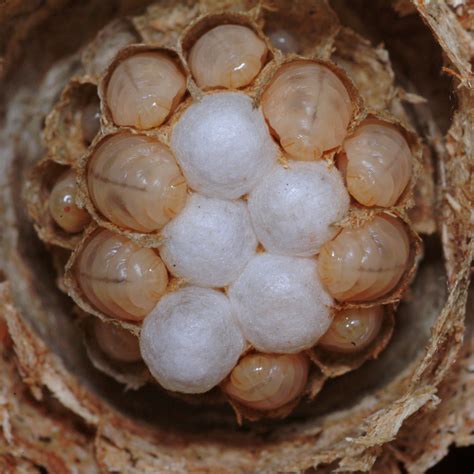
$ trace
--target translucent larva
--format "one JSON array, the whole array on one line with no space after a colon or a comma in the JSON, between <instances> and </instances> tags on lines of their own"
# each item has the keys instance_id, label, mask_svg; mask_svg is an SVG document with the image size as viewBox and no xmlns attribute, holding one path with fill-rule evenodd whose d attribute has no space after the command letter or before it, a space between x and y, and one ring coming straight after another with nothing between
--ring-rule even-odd
<instances>
[{"instance_id":1,"label":"translucent larva","mask_svg":"<svg viewBox=\"0 0 474 474\"><path fill-rule=\"evenodd\" d=\"M364 123L350 138L346 139L343 146L344 152L342 159L346 158L346 179L349 192L359 202L367 206L379 206L386 207L393 206L397 201L406 187L410 179L412 170L412 156L406 140L402 134L393 126L387 123L372 120Z\"/></svg>"},{"instance_id":2,"label":"translucent larva","mask_svg":"<svg viewBox=\"0 0 474 474\"><path fill-rule=\"evenodd\" d=\"M294 36L287 31L279 29L274 31L269 34L269 38L273 46L279 49L285 53L297 53L299 50L299 46L298 42Z\"/></svg>"},{"instance_id":3,"label":"translucent larva","mask_svg":"<svg viewBox=\"0 0 474 474\"><path fill-rule=\"evenodd\" d=\"M120 62L111 75L107 87L106 94L107 104L111 113L113 120L117 125L130 126L140 129L149 129L161 125L174 110L181 100L186 90L186 78L176 63L164 53L150 52L134 54Z\"/></svg>"},{"instance_id":4,"label":"translucent larva","mask_svg":"<svg viewBox=\"0 0 474 474\"><path fill-rule=\"evenodd\" d=\"M69 233L77 233L83 230L90 220L89 214L84 210L78 207L75 203L75 199L77 188L74 172L70 170L62 175L57 181L54 186L49 197L49 210L52 217L58 226L65 231Z\"/></svg>"},{"instance_id":5,"label":"translucent larva","mask_svg":"<svg viewBox=\"0 0 474 474\"><path fill-rule=\"evenodd\" d=\"M318 346L324 347L325 349L336 352L347 353L357 352L369 346L379 333L382 324L384 311L382 305L368 308L353 308L344 310L337 313L334 318L329 329L318 342Z\"/></svg>"},{"instance_id":6,"label":"translucent larva","mask_svg":"<svg viewBox=\"0 0 474 474\"><path fill-rule=\"evenodd\" d=\"M283 406L302 394L307 381L309 366L308 358L302 354L271 354L253 353L243 357L231 373L229 378L221 385L226 395L247 406L259 410L273 410Z\"/></svg>"},{"instance_id":7,"label":"translucent larva","mask_svg":"<svg viewBox=\"0 0 474 474\"><path fill-rule=\"evenodd\" d=\"M119 327L114 324L105 323L98 319L95 319L93 328L95 339L100 349L106 356L115 361L128 363L132 363L141 360L141 356L139 346L139 341L137 337L125 329Z\"/></svg>"},{"instance_id":8,"label":"translucent larva","mask_svg":"<svg viewBox=\"0 0 474 474\"><path fill-rule=\"evenodd\" d=\"M239 25L220 25L205 33L193 46L190 52L188 60L191 71L198 85L203 89L218 87L233 89L244 87L251 83L260 71L265 61L268 51L265 44L250 28Z\"/></svg>"},{"instance_id":9,"label":"translucent larva","mask_svg":"<svg viewBox=\"0 0 474 474\"><path fill-rule=\"evenodd\" d=\"M154 139L141 135L133 135L126 132L111 137L102 142L92 155L87 168L87 183L90 197L96 208L109 220L119 226L142 232L151 232L162 228L170 219L178 214L186 202L187 188L185 180L170 150L165 145Z\"/></svg>"},{"instance_id":10,"label":"translucent larva","mask_svg":"<svg viewBox=\"0 0 474 474\"><path fill-rule=\"evenodd\" d=\"M105 314L118 319L140 321L152 310L166 289L168 278L166 269L161 259L152 249L140 247L124 237L102 229L96 233L86 242L79 255L75 268L77 281L87 301L98 310Z\"/></svg>"},{"instance_id":11,"label":"translucent larva","mask_svg":"<svg viewBox=\"0 0 474 474\"><path fill-rule=\"evenodd\" d=\"M299 60L283 65L278 71L263 94L262 101L263 112L270 126L279 139L283 148L291 157L301 160L312 160L319 159L323 152L334 148L342 144L352 113L351 99L347 90L343 83L331 70L324 66L310 61Z\"/></svg>"},{"instance_id":12,"label":"translucent larva","mask_svg":"<svg viewBox=\"0 0 474 474\"><path fill-rule=\"evenodd\" d=\"M81 125L83 137L85 144L88 145L91 143L99 131L100 127L100 104L99 99L96 95L84 108L82 112L81 121Z\"/></svg>"},{"instance_id":13,"label":"translucent larva","mask_svg":"<svg viewBox=\"0 0 474 474\"><path fill-rule=\"evenodd\" d=\"M399 220L387 215L375 217L372 221L357 229L345 229L333 240L324 245L321 250L319 258L319 272L321 280L332 296L341 301L367 301L374 300L387 294L396 287L407 268L410 251L410 242L406 231L403 225Z\"/></svg>"}]
</instances>

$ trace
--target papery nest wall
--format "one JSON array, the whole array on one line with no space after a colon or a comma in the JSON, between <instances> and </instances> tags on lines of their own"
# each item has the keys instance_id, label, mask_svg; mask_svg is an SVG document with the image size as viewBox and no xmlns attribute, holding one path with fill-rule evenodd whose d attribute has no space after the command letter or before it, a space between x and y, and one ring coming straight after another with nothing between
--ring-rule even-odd
<instances>
[{"instance_id":1,"label":"papery nest wall","mask_svg":"<svg viewBox=\"0 0 474 474\"><path fill-rule=\"evenodd\" d=\"M470 266L473 253L470 208L472 204L473 98L471 61L474 49L466 16L443 2L394 2L405 16L399 17L383 2L375 2L370 12L357 2L334 1L333 5L344 27L334 24L335 13L330 13L325 35L311 37L310 48L338 56L341 63L352 57L387 76L376 86L390 92L392 108L408 115L425 141L425 165L412 218L420 232L425 234L425 255L410 295L399 309L393 341L378 359L327 385L314 405L304 405L287 421L251 424L237 430L230 410L194 408L146 388L134 394L120 392L118 385L92 369L71 322L71 305L55 288L55 274L41 244L36 240L22 200L22 186L33 164L41 155L40 132L43 118L68 78L79 70L78 46L87 42L110 17L129 11L127 2L93 2L79 6L64 2L51 2L30 11L27 2L12 2L0 14L0 24L16 24L15 33L5 37L2 67L5 83L0 107L5 114L1 138L2 156L1 166L2 258L11 293L3 283L2 305L22 374L39 400L44 386L96 430L95 451L102 469L132 472L184 472L195 469L224 472L270 472L302 469L331 463L343 470L368 470L379 456L375 470L401 462L416 472L424 469L445 450L449 442L460 439L442 430L437 445L426 448L431 426L444 419L443 410L431 412L443 396L464 404L465 385L472 388L472 378L459 361L459 379L454 370L440 390L436 389L457 358L463 340L472 342L472 333L465 332L464 321ZM199 13L214 8L213 1L199 3L161 3L135 19L130 28L147 39L169 44L176 40L176 33ZM384 26L384 39L391 54L393 73L386 49L379 45L375 48L347 27L378 41L381 33L373 31L374 17ZM465 434L462 443L473 443L471 427L467 412L460 411L459 422L451 424ZM260 6L264 18L276 25L281 2ZM295 6L285 13L290 31L301 23L301 12ZM96 23L78 29L77 21L93 11ZM310 2L313 16L328 11L325 2ZM363 68L352 71L354 82L370 81ZM419 441L411 440L410 425L425 430ZM430 51L434 64L420 65L420 53ZM367 99L376 109L379 96L376 92ZM443 58L446 77L437 76ZM402 42L399 38L411 38L418 47ZM416 16L415 8L434 36ZM229 7L228 2L218 2L220 7ZM72 38L70 31L82 32ZM437 71L430 76L430 66Z\"/></svg>"}]
</instances>

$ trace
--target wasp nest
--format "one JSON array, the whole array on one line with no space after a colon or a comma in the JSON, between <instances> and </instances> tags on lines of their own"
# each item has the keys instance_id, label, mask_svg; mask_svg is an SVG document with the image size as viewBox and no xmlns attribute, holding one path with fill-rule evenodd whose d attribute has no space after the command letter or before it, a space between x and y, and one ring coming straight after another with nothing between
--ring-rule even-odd
<instances>
[{"instance_id":1,"label":"wasp nest","mask_svg":"<svg viewBox=\"0 0 474 474\"><path fill-rule=\"evenodd\" d=\"M314 397L326 377L335 377L377 355L389 341L394 322L393 312L414 271L419 241L405 214L411 204L419 148L416 135L385 110L370 112L350 77L328 58L298 54L297 41L277 32L267 37L250 13L201 15L182 31L175 48L142 43L120 47L100 75L74 77L46 121L48 155L35 169L29 193L30 211L41 239L73 250L66 266L65 287L80 309L99 318L86 333L88 351L96 366L130 386L137 386L137 366L145 364L155 380L164 389L185 394L202 394L217 388L224 393L240 417L285 417L304 396Z\"/></svg>"},{"instance_id":2,"label":"wasp nest","mask_svg":"<svg viewBox=\"0 0 474 474\"><path fill-rule=\"evenodd\" d=\"M408 68L401 84L395 79L386 50L369 42L341 23L325 1L256 3L203 0L198 2L159 2L140 16L115 20L99 32L81 51L53 65L39 88L32 120L15 146L23 146L11 182L21 181L31 221L48 254L39 251L26 219L21 219L21 233L5 233L7 271L18 308L31 315L34 326L65 364L60 370L47 354L48 376L28 377L57 391L56 376L62 379L60 399L93 425L100 426L95 447L102 464L112 471L141 470L203 470L207 472L291 471L340 459L339 469L355 470L370 467L379 453L377 445L394 439L402 420L424 406L437 401L433 390L453 359L442 341L459 341L463 324L447 325L448 313L432 324L443 303L422 294L444 285L432 263L413 280L422 255L418 232L433 232L435 224L433 181L430 153L440 153L441 136ZM461 308L467 267L461 265L462 234L453 217L442 233L449 283L460 290L449 306ZM344 23L359 25L357 8L334 2ZM21 201L16 190L8 202L6 219L16 219ZM37 131L44 112L42 159L36 133L27 147L30 127ZM463 176L440 169L439 175L451 183ZM449 197L454 210L463 201L463 193ZM155 423L150 429L134 423L135 418ZM24 328L10 323L18 342ZM57 270L54 279L34 268ZM23 96L12 95L13 104L29 102ZM449 153L461 155L453 137ZM13 112L7 116L9 126L18 123ZM35 358L21 353L22 366ZM235 414L239 423L248 420L244 429L236 430ZM21 251L11 243L21 235ZM159 457L152 456L150 446L158 446ZM52 291L54 283L69 296ZM434 244L428 239L428 263ZM104 398L120 410L108 410ZM29 180L23 177L34 162ZM424 360L421 350L430 343ZM16 343L25 352L29 345Z\"/></svg>"}]
</instances>

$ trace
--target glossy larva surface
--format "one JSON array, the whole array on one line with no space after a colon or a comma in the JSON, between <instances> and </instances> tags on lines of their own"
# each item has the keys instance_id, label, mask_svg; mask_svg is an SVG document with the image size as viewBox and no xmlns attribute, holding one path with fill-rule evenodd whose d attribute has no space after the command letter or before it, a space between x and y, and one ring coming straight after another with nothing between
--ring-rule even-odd
<instances>
[{"instance_id":1,"label":"glossy larva surface","mask_svg":"<svg viewBox=\"0 0 474 474\"><path fill-rule=\"evenodd\" d=\"M278 138L282 147L292 158L300 160L316 160L320 158L323 152L339 146L343 142L353 110L352 104L348 91L340 79L331 70L324 66L310 61L297 60L283 65L277 72L264 92L262 99L262 106L264 114L270 126Z\"/></svg>"},{"instance_id":2,"label":"glossy larva surface","mask_svg":"<svg viewBox=\"0 0 474 474\"><path fill-rule=\"evenodd\" d=\"M395 205L410 180L412 171L412 157L410 149L403 135L392 125L379 121L366 121L350 138L345 140L343 147L347 161L346 168L346 177L348 189L351 195L361 203L367 206L378 206L387 207Z\"/></svg>"},{"instance_id":3,"label":"glossy larva surface","mask_svg":"<svg viewBox=\"0 0 474 474\"><path fill-rule=\"evenodd\" d=\"M99 98L96 96L85 106L82 112L81 121L81 125L83 137L85 144L88 145L91 143L99 131L100 127L100 105Z\"/></svg>"},{"instance_id":4,"label":"glossy larva surface","mask_svg":"<svg viewBox=\"0 0 474 474\"><path fill-rule=\"evenodd\" d=\"M332 319L331 308L333 301L319 282L316 259L288 257L263 253L254 257L237 280L229 289L229 296L244 334L248 341L260 352L296 353L313 346L329 327Z\"/></svg>"},{"instance_id":5,"label":"glossy larva surface","mask_svg":"<svg viewBox=\"0 0 474 474\"><path fill-rule=\"evenodd\" d=\"M327 67L308 61L293 61L282 66L277 72L264 93L262 99L263 112L269 124L279 139L282 147L292 158L299 160L318 160L324 152L341 145L346 133L352 113L352 103L346 88L340 79Z\"/></svg>"},{"instance_id":6,"label":"glossy larva surface","mask_svg":"<svg viewBox=\"0 0 474 474\"><path fill-rule=\"evenodd\" d=\"M318 346L334 352L347 353L357 352L369 346L375 339L379 333L383 321L384 311L382 305L368 308L352 308L340 311L336 314L328 330L318 342Z\"/></svg>"},{"instance_id":7,"label":"glossy larva surface","mask_svg":"<svg viewBox=\"0 0 474 474\"><path fill-rule=\"evenodd\" d=\"M76 233L81 232L90 221L90 216L85 210L78 207L75 203L75 198L77 190L77 186L75 176L73 171L69 170L60 177L55 184L49 196L49 211L56 224L63 230L69 233Z\"/></svg>"},{"instance_id":8,"label":"glossy larva surface","mask_svg":"<svg viewBox=\"0 0 474 474\"><path fill-rule=\"evenodd\" d=\"M300 48L297 40L292 34L284 30L280 29L274 31L269 34L269 38L273 46L279 49L285 53L298 53Z\"/></svg>"},{"instance_id":9,"label":"glossy larva surface","mask_svg":"<svg viewBox=\"0 0 474 474\"><path fill-rule=\"evenodd\" d=\"M115 325L116 324L105 323L98 319L94 320L94 334L96 342L100 349L106 356L115 361L127 363L133 363L141 360L141 357L138 338L128 331Z\"/></svg>"},{"instance_id":10,"label":"glossy larva surface","mask_svg":"<svg viewBox=\"0 0 474 474\"><path fill-rule=\"evenodd\" d=\"M79 255L75 268L77 281L86 300L95 308L105 314L118 319L140 321L151 311L161 297L167 286L168 276L165 266L156 252L152 249L140 247L124 237L113 233L107 230L100 230L87 240Z\"/></svg>"},{"instance_id":11,"label":"glossy larva surface","mask_svg":"<svg viewBox=\"0 0 474 474\"><path fill-rule=\"evenodd\" d=\"M326 162L307 162L291 161L287 167L278 166L260 182L258 186L250 193L248 204L254 227L260 241L269 252L295 256L308 256L316 254L322 245L333 237L338 231L336 223L344 218L349 208L349 197L340 174L335 167L329 167Z\"/></svg>"},{"instance_id":12,"label":"glossy larva surface","mask_svg":"<svg viewBox=\"0 0 474 474\"><path fill-rule=\"evenodd\" d=\"M258 37L252 29L239 25L221 25L212 29L199 38L191 49L188 59L189 66L198 86L204 89L220 87L230 89L237 89L249 85L260 71L265 61L268 52L265 42Z\"/></svg>"},{"instance_id":13,"label":"glossy larva surface","mask_svg":"<svg viewBox=\"0 0 474 474\"><path fill-rule=\"evenodd\" d=\"M149 129L161 125L180 102L186 91L186 79L183 73L174 60L165 54L157 52L145 52L135 54L121 61L112 73L108 82L106 92L107 105L110 111L115 125L130 126L140 129Z\"/></svg>"},{"instance_id":14,"label":"glossy larva surface","mask_svg":"<svg viewBox=\"0 0 474 474\"><path fill-rule=\"evenodd\" d=\"M407 269L410 250L410 242L404 226L400 220L384 214L375 218L358 229L345 229L333 240L327 243L321 250L319 258L319 272L321 280L333 297L341 301L369 301L384 296L394 289Z\"/></svg>"},{"instance_id":15,"label":"glossy larva surface","mask_svg":"<svg viewBox=\"0 0 474 474\"><path fill-rule=\"evenodd\" d=\"M165 296L145 319L140 336L140 344L142 356L153 375L165 389L187 393L202 393L206 392L222 381L229 373L235 365L244 348L244 338L235 320L229 300L223 293L210 289L194 287L186 287Z\"/></svg>"},{"instance_id":16,"label":"glossy larva surface","mask_svg":"<svg viewBox=\"0 0 474 474\"><path fill-rule=\"evenodd\" d=\"M94 152L89 161L87 171L87 182L90 198L99 212L116 225L142 232L151 232L162 228L168 221L179 213L185 204L187 195L187 186L174 157L169 148L155 139L141 135L134 135L123 132L104 140Z\"/></svg>"},{"instance_id":17,"label":"glossy larva surface","mask_svg":"<svg viewBox=\"0 0 474 474\"><path fill-rule=\"evenodd\" d=\"M251 98L242 93L227 92L207 95L199 102L192 104L180 118L172 131L171 147L191 188L207 196L228 199L235 199L250 191L275 164L278 154L277 148L271 137L261 111L254 108Z\"/></svg>"},{"instance_id":18,"label":"glossy larva surface","mask_svg":"<svg viewBox=\"0 0 474 474\"><path fill-rule=\"evenodd\" d=\"M302 394L308 377L309 363L307 357L302 354L273 354L253 353L243 357L231 373L229 378L222 385L224 392L233 399L249 407L259 410L272 410L282 407Z\"/></svg>"},{"instance_id":19,"label":"glossy larva surface","mask_svg":"<svg viewBox=\"0 0 474 474\"><path fill-rule=\"evenodd\" d=\"M240 201L235 202L213 198L209 198L198 194L193 194L183 212L164 228L162 234L165 243L159 249L164 262L174 275L184 279L188 283L200 286L221 287L229 284L237 278L247 263L256 253L257 241L245 203Z\"/></svg>"}]
</instances>

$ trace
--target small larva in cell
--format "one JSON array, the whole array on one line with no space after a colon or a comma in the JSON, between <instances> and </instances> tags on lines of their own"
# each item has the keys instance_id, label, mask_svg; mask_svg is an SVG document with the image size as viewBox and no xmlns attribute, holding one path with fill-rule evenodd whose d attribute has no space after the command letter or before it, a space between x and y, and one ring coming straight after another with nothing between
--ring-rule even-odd
<instances>
[{"instance_id":1,"label":"small larva in cell","mask_svg":"<svg viewBox=\"0 0 474 474\"><path fill-rule=\"evenodd\" d=\"M357 229L345 229L333 240L327 243L322 247L319 258L319 273L321 280L331 295L341 301L367 301L374 300L387 294L394 289L407 269L410 250L410 243L406 230L400 220L387 215L375 217L372 221Z\"/></svg>"},{"instance_id":2,"label":"small larva in cell","mask_svg":"<svg viewBox=\"0 0 474 474\"><path fill-rule=\"evenodd\" d=\"M75 265L76 278L86 300L96 309L109 316L124 320L141 321L154 307L165 291L168 281L167 271L160 257L151 248L143 248L122 236L113 233L107 230L100 230L88 239L81 251Z\"/></svg>"},{"instance_id":3,"label":"small larva in cell","mask_svg":"<svg viewBox=\"0 0 474 474\"><path fill-rule=\"evenodd\" d=\"M91 200L99 211L109 220L119 226L142 232L151 232L162 228L168 221L179 213L186 202L187 186L173 155L168 147L156 140L142 135L133 135L126 132L109 137L100 143L89 161L87 171L87 184Z\"/></svg>"},{"instance_id":4,"label":"small larva in cell","mask_svg":"<svg viewBox=\"0 0 474 474\"><path fill-rule=\"evenodd\" d=\"M320 158L323 152L334 148L342 144L352 113L353 108L349 94L342 81L329 68L311 61L298 60L283 65L278 71L263 94L262 101L263 112L270 126L279 139L282 147L292 158L302 160L315 160Z\"/></svg>"},{"instance_id":5,"label":"small larva in cell","mask_svg":"<svg viewBox=\"0 0 474 474\"><path fill-rule=\"evenodd\" d=\"M58 226L65 231L69 233L77 233L83 230L90 220L89 214L84 210L78 207L75 203L75 197L77 189L74 173L72 170L64 172L56 182L49 196L49 210L52 217Z\"/></svg>"},{"instance_id":6,"label":"small larva in cell","mask_svg":"<svg viewBox=\"0 0 474 474\"><path fill-rule=\"evenodd\" d=\"M229 89L236 89L244 87L251 83L260 71L265 61L268 51L265 44L250 28L239 25L221 25L212 29L199 38L191 49L188 59L191 71L199 87L206 89L216 87L221 87Z\"/></svg>"},{"instance_id":7,"label":"small larva in cell","mask_svg":"<svg viewBox=\"0 0 474 474\"><path fill-rule=\"evenodd\" d=\"M98 319L96 319L93 326L94 336L97 343L100 349L106 356L115 361L127 363L131 363L140 361L141 357L138 338L127 330L110 323L105 323Z\"/></svg>"},{"instance_id":8,"label":"small larva in cell","mask_svg":"<svg viewBox=\"0 0 474 474\"><path fill-rule=\"evenodd\" d=\"M412 169L412 155L406 139L393 125L377 120L370 120L363 123L352 136L346 139L343 145L344 152L339 159L348 161L344 165L348 190L353 197L363 205L389 207L395 205L410 180Z\"/></svg>"},{"instance_id":9,"label":"small larva in cell","mask_svg":"<svg viewBox=\"0 0 474 474\"><path fill-rule=\"evenodd\" d=\"M274 31L269 34L269 38L273 46L285 53L299 53L299 46L298 42L294 36L287 31L279 29Z\"/></svg>"},{"instance_id":10,"label":"small larva in cell","mask_svg":"<svg viewBox=\"0 0 474 474\"><path fill-rule=\"evenodd\" d=\"M382 324L384 311L382 306L376 306L367 308L352 308L340 311L335 316L328 330L319 341L317 345L331 351L343 353L351 353L360 351L370 345L379 333Z\"/></svg>"},{"instance_id":11,"label":"small larva in cell","mask_svg":"<svg viewBox=\"0 0 474 474\"><path fill-rule=\"evenodd\" d=\"M84 108L82 111L81 121L81 125L83 137L85 144L88 145L91 143L99 131L100 127L100 104L99 99L96 95Z\"/></svg>"},{"instance_id":12,"label":"small larva in cell","mask_svg":"<svg viewBox=\"0 0 474 474\"><path fill-rule=\"evenodd\" d=\"M107 85L106 96L108 106L115 124L125 126L130 126L140 129L148 129L160 126L175 109L186 92L186 78L176 63L167 54L156 52L142 52L129 57L120 62L112 73Z\"/></svg>"},{"instance_id":13,"label":"small larva in cell","mask_svg":"<svg viewBox=\"0 0 474 474\"><path fill-rule=\"evenodd\" d=\"M224 392L233 399L251 408L259 410L272 410L282 407L302 394L308 378L309 364L307 357L302 354L273 354L253 353L243 357L231 373L229 378L222 385Z\"/></svg>"}]
</instances>

